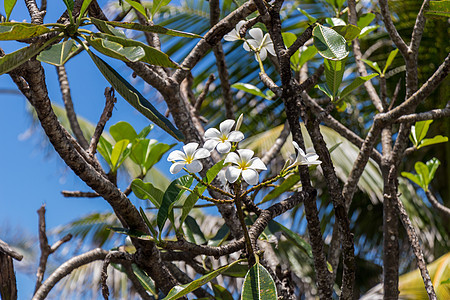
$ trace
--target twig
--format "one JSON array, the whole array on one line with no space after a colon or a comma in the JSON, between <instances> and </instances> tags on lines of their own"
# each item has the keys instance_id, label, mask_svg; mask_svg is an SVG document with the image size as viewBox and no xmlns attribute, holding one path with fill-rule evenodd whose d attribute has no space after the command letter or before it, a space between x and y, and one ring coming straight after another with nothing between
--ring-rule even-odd
<instances>
[{"instance_id":1,"label":"twig","mask_svg":"<svg viewBox=\"0 0 450 300\"><path fill-rule=\"evenodd\" d=\"M116 102L117 101L115 97L113 88L105 88L105 93L106 103L103 111L100 118L99 122L98 122L93 135L91 139L88 152L90 156L94 156L96 152L97 145L107 121L108 121L112 114L112 111Z\"/></svg>"},{"instance_id":2,"label":"twig","mask_svg":"<svg viewBox=\"0 0 450 300\"><path fill-rule=\"evenodd\" d=\"M407 123L412 122L410 123L426 120L434 120L450 116L450 107L447 103L447 105L445 108L441 109L436 109L421 113L411 114L402 116L395 120L394 123L409 122Z\"/></svg>"},{"instance_id":3,"label":"twig","mask_svg":"<svg viewBox=\"0 0 450 300\"><path fill-rule=\"evenodd\" d=\"M66 114L69 121L70 127L73 133L77 140L84 149L88 149L89 145L83 134L75 113L72 98L65 66L57 66L56 68L62 96L66 110Z\"/></svg>"},{"instance_id":4,"label":"twig","mask_svg":"<svg viewBox=\"0 0 450 300\"><path fill-rule=\"evenodd\" d=\"M417 264L421 274L429 299L433 300L437 299L429 273L426 267L426 263L424 257L423 252L420 245L418 237L407 213L404 207L402 202L397 195L394 200L395 200L400 218L407 233L408 239L410 243L414 253L416 257Z\"/></svg>"},{"instance_id":5,"label":"twig","mask_svg":"<svg viewBox=\"0 0 450 300\"><path fill-rule=\"evenodd\" d=\"M10 246L6 243L4 241L0 240L0 252L2 252L19 261L20 261L23 259L23 255L10 248Z\"/></svg>"},{"instance_id":6,"label":"twig","mask_svg":"<svg viewBox=\"0 0 450 300\"><path fill-rule=\"evenodd\" d=\"M388 110L389 111L393 108L395 103L398 98L399 92L400 92L401 84L402 79L400 78L396 85L393 95L391 99L391 101L389 105Z\"/></svg>"},{"instance_id":7,"label":"twig","mask_svg":"<svg viewBox=\"0 0 450 300\"><path fill-rule=\"evenodd\" d=\"M241 195L241 184L239 180L238 181L234 187L235 194L235 198L234 199L238 216L244 235L246 247L247 255L249 261L249 265L252 266L256 263L256 261L252 244L248 231L247 226L245 222L245 218L242 209L242 203L240 199Z\"/></svg>"},{"instance_id":8,"label":"twig","mask_svg":"<svg viewBox=\"0 0 450 300\"><path fill-rule=\"evenodd\" d=\"M111 251L106 254L106 255L103 261L101 276L101 278L100 282L102 290L102 294L105 300L109 299L109 290L106 282L107 280L108 275L107 273L107 269L109 265L112 260L117 261L125 262L129 265L133 260L133 255L130 254L126 252L120 251Z\"/></svg>"},{"instance_id":9,"label":"twig","mask_svg":"<svg viewBox=\"0 0 450 300\"><path fill-rule=\"evenodd\" d=\"M66 191L65 190L61 191L61 193L64 197L85 198L93 198L100 197L102 196L95 192L91 192L73 191Z\"/></svg>"},{"instance_id":10,"label":"twig","mask_svg":"<svg viewBox=\"0 0 450 300\"><path fill-rule=\"evenodd\" d=\"M45 209L45 205L42 205L38 211L39 221L39 238L41 254L38 268L36 276L37 278L35 288L35 294L42 283L46 268L48 257L53 253L63 244L71 239L73 235L68 234L51 246L48 243L46 232Z\"/></svg>"},{"instance_id":11,"label":"twig","mask_svg":"<svg viewBox=\"0 0 450 300\"><path fill-rule=\"evenodd\" d=\"M312 33L313 29L315 26L315 24L312 24L306 28L301 35L297 37L297 38L294 42L286 51L286 55L290 57L312 37Z\"/></svg>"},{"instance_id":12,"label":"twig","mask_svg":"<svg viewBox=\"0 0 450 300\"><path fill-rule=\"evenodd\" d=\"M435 209L442 213L447 217L450 218L450 208L448 208L440 203L436 198L433 193L429 190L427 190L426 193L428 199L431 203Z\"/></svg>"},{"instance_id":13,"label":"twig","mask_svg":"<svg viewBox=\"0 0 450 300\"><path fill-rule=\"evenodd\" d=\"M391 17L387 0L379 0L380 10L381 8L381 13L386 29L389 34L390 37L394 43L400 51L405 59L409 56L409 48L403 40L395 27L391 18Z\"/></svg>"},{"instance_id":14,"label":"twig","mask_svg":"<svg viewBox=\"0 0 450 300\"><path fill-rule=\"evenodd\" d=\"M425 13L426 10L428 9L430 0L424 0L421 7L419 12L416 18L416 21L412 32L410 44L409 46L412 53L417 57L419 52L419 47L420 43L424 30L426 22Z\"/></svg>"},{"instance_id":15,"label":"twig","mask_svg":"<svg viewBox=\"0 0 450 300\"><path fill-rule=\"evenodd\" d=\"M285 144L286 140L290 133L289 125L287 121L286 121L280 134L273 145L272 146L264 155L261 159L265 165L268 165L275 157L279 152L283 145Z\"/></svg>"},{"instance_id":16,"label":"twig","mask_svg":"<svg viewBox=\"0 0 450 300\"><path fill-rule=\"evenodd\" d=\"M199 112L203 102L205 99L209 90L210 85L214 82L215 78L214 74L210 74L206 83L203 90L197 98L194 105L194 108L196 112Z\"/></svg>"}]
</instances>

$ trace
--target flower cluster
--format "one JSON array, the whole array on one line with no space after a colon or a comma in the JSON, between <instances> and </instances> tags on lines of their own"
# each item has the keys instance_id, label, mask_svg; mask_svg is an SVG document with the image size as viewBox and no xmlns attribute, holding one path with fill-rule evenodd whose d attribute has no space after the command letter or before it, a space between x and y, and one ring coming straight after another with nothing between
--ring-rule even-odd
<instances>
[{"instance_id":1,"label":"flower cluster","mask_svg":"<svg viewBox=\"0 0 450 300\"><path fill-rule=\"evenodd\" d=\"M239 33L241 28L245 23L245 21L240 21L233 30L224 36L225 41L231 41L244 40L243 48L247 51L255 51L255 58L258 62L258 54L261 61L265 60L267 56L267 52L274 56L276 56L273 43L269 34L263 34L263 31L259 28L253 28L248 31L249 35L253 38L249 39L241 38Z\"/></svg>"},{"instance_id":2,"label":"flower cluster","mask_svg":"<svg viewBox=\"0 0 450 300\"><path fill-rule=\"evenodd\" d=\"M171 174L176 174L184 168L190 173L195 173L200 172L203 168L203 164L199 161L210 156L210 152L216 150L222 154L226 154L224 164L229 164L225 172L221 172L221 177L226 181L232 183L236 182L241 177L248 185L258 185L259 181L259 175L258 171L267 170L266 166L260 158L254 157L254 151L247 149L236 149L237 144L244 139L243 133L238 130L240 126L241 117L236 128L232 130L236 122L233 120L225 120L219 126L219 130L215 128L211 128L206 131L204 135L205 141L204 148L198 148L199 143L189 143L183 146L183 151L177 150L170 153L167 159L173 163L170 169ZM293 164L288 167L289 169L299 165L304 165L308 166L321 164L319 157L316 153L306 153L293 141L293 145L297 151L297 155Z\"/></svg>"}]
</instances>

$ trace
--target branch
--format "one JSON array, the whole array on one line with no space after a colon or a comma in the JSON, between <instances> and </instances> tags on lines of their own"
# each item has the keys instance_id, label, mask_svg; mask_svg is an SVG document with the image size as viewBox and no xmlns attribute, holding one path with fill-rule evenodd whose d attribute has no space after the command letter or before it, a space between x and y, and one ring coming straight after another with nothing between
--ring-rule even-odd
<instances>
[{"instance_id":1,"label":"branch","mask_svg":"<svg viewBox=\"0 0 450 300\"><path fill-rule=\"evenodd\" d=\"M97 145L106 124L106 123L112 115L112 111L117 100L115 97L113 88L106 87L104 95L105 95L106 103L104 109L102 113L99 121L91 138L88 152L90 156L94 156L96 152Z\"/></svg>"},{"instance_id":2,"label":"branch","mask_svg":"<svg viewBox=\"0 0 450 300\"><path fill-rule=\"evenodd\" d=\"M404 115L395 120L394 123L401 123L403 122L412 123L420 121L429 120L435 120L440 118L449 117L450 115L450 103L449 101L447 105L445 108L441 109L436 109L421 113L412 114L406 115Z\"/></svg>"},{"instance_id":3,"label":"branch","mask_svg":"<svg viewBox=\"0 0 450 300\"><path fill-rule=\"evenodd\" d=\"M1 252L19 261L20 261L23 259L23 255L10 248L10 246L6 243L4 241L0 240L0 252Z\"/></svg>"},{"instance_id":4,"label":"branch","mask_svg":"<svg viewBox=\"0 0 450 300\"><path fill-rule=\"evenodd\" d=\"M387 31L391 39L397 47L402 54L405 59L406 60L410 53L410 49L403 40L395 27L391 18L389 9L388 2L387 0L379 0L380 10L381 8L381 14Z\"/></svg>"},{"instance_id":5,"label":"branch","mask_svg":"<svg viewBox=\"0 0 450 300\"><path fill-rule=\"evenodd\" d=\"M84 136L79 124L74 108L72 98L65 66L57 66L56 68L61 91L66 111L66 114L72 131L75 137L83 149L88 149L89 145L87 141Z\"/></svg>"},{"instance_id":6,"label":"branch","mask_svg":"<svg viewBox=\"0 0 450 300\"><path fill-rule=\"evenodd\" d=\"M60 193L65 197L84 198L92 198L101 197L101 195L95 192L91 192L73 191L66 191L64 190Z\"/></svg>"},{"instance_id":7,"label":"branch","mask_svg":"<svg viewBox=\"0 0 450 300\"><path fill-rule=\"evenodd\" d=\"M417 58L419 51L419 47L426 23L425 15L424 15L426 10L428 9L430 0L424 0L421 7L419 12L416 18L416 20L411 37L410 46L409 46L411 50L415 55Z\"/></svg>"},{"instance_id":8,"label":"branch","mask_svg":"<svg viewBox=\"0 0 450 300\"><path fill-rule=\"evenodd\" d=\"M45 13L46 12L41 12L38 7L35 0L25 0L25 3L31 18L31 23L36 24L43 24L43 16Z\"/></svg>"},{"instance_id":9,"label":"branch","mask_svg":"<svg viewBox=\"0 0 450 300\"><path fill-rule=\"evenodd\" d=\"M440 203L436 198L433 193L429 190L425 192L427 193L426 194L428 199L436 210L437 210L443 214L447 217L450 218L450 208L448 208Z\"/></svg>"},{"instance_id":10,"label":"branch","mask_svg":"<svg viewBox=\"0 0 450 300\"><path fill-rule=\"evenodd\" d=\"M312 33L313 29L315 26L313 23L312 25L308 26L303 33L299 36L297 38L294 42L287 50L286 55L290 57L312 37Z\"/></svg>"},{"instance_id":11,"label":"branch","mask_svg":"<svg viewBox=\"0 0 450 300\"><path fill-rule=\"evenodd\" d=\"M266 165L268 165L275 157L280 151L284 144L285 144L286 140L290 133L290 130L288 122L286 121L283 128L275 142L272 146L264 155L261 159L264 163Z\"/></svg>"},{"instance_id":12,"label":"branch","mask_svg":"<svg viewBox=\"0 0 450 300\"><path fill-rule=\"evenodd\" d=\"M209 90L210 85L214 82L215 78L214 74L210 74L206 83L203 90L197 98L194 105L194 109L198 112L200 111L202 104L206 97Z\"/></svg>"},{"instance_id":13,"label":"branch","mask_svg":"<svg viewBox=\"0 0 450 300\"><path fill-rule=\"evenodd\" d=\"M414 228L406 211L401 200L396 195L394 200L395 200L400 218L407 233L408 239L410 243L414 253L416 257L417 264L421 274L429 299L437 299L429 273L426 267L426 263L424 257L423 252L420 246L419 240Z\"/></svg>"},{"instance_id":14,"label":"branch","mask_svg":"<svg viewBox=\"0 0 450 300\"><path fill-rule=\"evenodd\" d=\"M132 283L134 287L143 300L154 300L154 297L150 296L147 292L147 291L142 285L138 278L135 274L133 270L132 265L131 263L122 263L122 267L123 266L128 277Z\"/></svg>"},{"instance_id":15,"label":"branch","mask_svg":"<svg viewBox=\"0 0 450 300\"><path fill-rule=\"evenodd\" d=\"M51 290L59 281L70 273L77 268L97 260L103 260L108 253L108 251L98 248L77 256L70 259L58 267L49 277L39 288L34 295L32 300L38 300L45 299Z\"/></svg>"},{"instance_id":16,"label":"branch","mask_svg":"<svg viewBox=\"0 0 450 300\"><path fill-rule=\"evenodd\" d=\"M125 252L119 251L112 251L108 252L104 259L102 267L100 285L101 283L101 286L102 294L105 300L109 300L109 290L107 284L107 279L108 275L107 272L107 268L109 265L112 259L117 260L129 262L129 263L133 261L133 259L132 255Z\"/></svg>"}]
</instances>

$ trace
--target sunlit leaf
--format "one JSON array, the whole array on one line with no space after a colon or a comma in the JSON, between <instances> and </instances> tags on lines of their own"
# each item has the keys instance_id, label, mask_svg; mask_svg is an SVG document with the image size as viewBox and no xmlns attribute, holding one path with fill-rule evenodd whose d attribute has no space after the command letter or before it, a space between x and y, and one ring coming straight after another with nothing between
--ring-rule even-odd
<instances>
[{"instance_id":1,"label":"sunlit leaf","mask_svg":"<svg viewBox=\"0 0 450 300\"><path fill-rule=\"evenodd\" d=\"M198 245L206 243L206 239L200 228L200 227L194 218L190 216L187 216L184 222L186 226L186 232L187 240Z\"/></svg>"},{"instance_id":2,"label":"sunlit leaf","mask_svg":"<svg viewBox=\"0 0 450 300\"><path fill-rule=\"evenodd\" d=\"M334 26L333 29L338 33L344 37L347 42L351 41L359 36L361 29L354 25L350 24L348 25L342 25Z\"/></svg>"},{"instance_id":3,"label":"sunlit leaf","mask_svg":"<svg viewBox=\"0 0 450 300\"><path fill-rule=\"evenodd\" d=\"M10 16L15 5L17 1L18 0L4 0L4 6L6 14L6 20L9 21Z\"/></svg>"},{"instance_id":4,"label":"sunlit leaf","mask_svg":"<svg viewBox=\"0 0 450 300\"><path fill-rule=\"evenodd\" d=\"M346 39L334 30L330 28L323 26L319 24L313 29L314 45L318 50L320 55L321 55L325 58L332 60L341 60L347 57L349 53L347 46Z\"/></svg>"},{"instance_id":5,"label":"sunlit leaf","mask_svg":"<svg viewBox=\"0 0 450 300\"><path fill-rule=\"evenodd\" d=\"M251 84L247 83L241 83L239 82L232 85L230 86L233 88L238 89L259 97L266 98L266 95L257 87Z\"/></svg>"},{"instance_id":6,"label":"sunlit leaf","mask_svg":"<svg viewBox=\"0 0 450 300\"><path fill-rule=\"evenodd\" d=\"M134 194L140 199L146 200L147 199L151 201L155 207L159 208L161 205L164 194L164 192L157 188L151 183L147 182L143 182L141 179L137 178L132 181L131 186L132 189Z\"/></svg>"},{"instance_id":7,"label":"sunlit leaf","mask_svg":"<svg viewBox=\"0 0 450 300\"><path fill-rule=\"evenodd\" d=\"M43 25L25 23L9 22L0 23L0 40L16 40L27 39L33 37L38 36L51 31L50 29Z\"/></svg>"},{"instance_id":8,"label":"sunlit leaf","mask_svg":"<svg viewBox=\"0 0 450 300\"><path fill-rule=\"evenodd\" d=\"M140 3L136 1L128 0L124 0L137 11L143 15L146 19L148 19L146 11L143 5ZM154 0L153 2L155 2Z\"/></svg>"},{"instance_id":9,"label":"sunlit leaf","mask_svg":"<svg viewBox=\"0 0 450 300\"><path fill-rule=\"evenodd\" d=\"M381 74L385 74L385 73L389 67L392 63L399 50L398 49L394 49L396 50L391 51L386 62L386 64L383 70L383 73Z\"/></svg>"},{"instance_id":10,"label":"sunlit leaf","mask_svg":"<svg viewBox=\"0 0 450 300\"><path fill-rule=\"evenodd\" d=\"M275 283L267 270L261 265L261 264L257 263L252 266L245 277L242 289L241 298L243 300L254 300L258 299L271 300L277 300L277 292L276 288Z\"/></svg>"},{"instance_id":11,"label":"sunlit leaf","mask_svg":"<svg viewBox=\"0 0 450 300\"><path fill-rule=\"evenodd\" d=\"M425 139L421 140L418 146L417 145L417 149L419 149L423 147L435 144L441 143L448 142L448 137L445 137L441 135L438 135L434 137L429 139Z\"/></svg>"},{"instance_id":12,"label":"sunlit leaf","mask_svg":"<svg viewBox=\"0 0 450 300\"><path fill-rule=\"evenodd\" d=\"M328 87L331 92L332 96L331 98L333 99L337 96L339 89L340 85L341 85L345 69L345 64L346 60L337 60L339 61L326 59L324 61L326 82Z\"/></svg>"},{"instance_id":13,"label":"sunlit leaf","mask_svg":"<svg viewBox=\"0 0 450 300\"><path fill-rule=\"evenodd\" d=\"M372 74L370 75L364 76L360 76L354 79L348 86L344 88L340 94L340 98L344 98L354 90L363 84L367 81L379 75L377 74Z\"/></svg>"},{"instance_id":14,"label":"sunlit leaf","mask_svg":"<svg viewBox=\"0 0 450 300\"><path fill-rule=\"evenodd\" d=\"M450 17L450 1L446 0L442 1L431 1L430 0L428 10L424 13L427 15L433 15L448 18Z\"/></svg>"},{"instance_id":15,"label":"sunlit leaf","mask_svg":"<svg viewBox=\"0 0 450 300\"><path fill-rule=\"evenodd\" d=\"M57 66L61 66L65 64L75 53L78 49L77 45L76 45L74 40L71 39L64 42L53 45L41 52L39 54L36 58L37 60L51 64Z\"/></svg>"},{"instance_id":16,"label":"sunlit leaf","mask_svg":"<svg viewBox=\"0 0 450 300\"><path fill-rule=\"evenodd\" d=\"M382 73L380 68L377 63L378 62L369 61L371 60L361 59L361 61L362 61L372 68L372 69L380 74Z\"/></svg>"},{"instance_id":17,"label":"sunlit leaf","mask_svg":"<svg viewBox=\"0 0 450 300\"><path fill-rule=\"evenodd\" d=\"M133 127L128 123L124 121L120 121L110 127L109 132L116 142L124 139L128 139L131 143L132 142L136 139L137 135L137 134Z\"/></svg>"},{"instance_id":18,"label":"sunlit leaf","mask_svg":"<svg viewBox=\"0 0 450 300\"><path fill-rule=\"evenodd\" d=\"M128 147L130 141L126 139L117 142L113 147L111 155L111 166L112 166L111 170L114 172L118 169L123 162L130 153L130 147Z\"/></svg>"}]
</instances>

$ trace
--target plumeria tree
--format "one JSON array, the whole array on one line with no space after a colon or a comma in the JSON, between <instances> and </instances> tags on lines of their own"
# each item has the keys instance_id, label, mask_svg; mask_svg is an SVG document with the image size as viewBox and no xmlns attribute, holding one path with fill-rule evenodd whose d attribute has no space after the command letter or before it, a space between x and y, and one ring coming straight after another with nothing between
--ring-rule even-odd
<instances>
[{"instance_id":1,"label":"plumeria tree","mask_svg":"<svg viewBox=\"0 0 450 300\"><path fill-rule=\"evenodd\" d=\"M5 0L0 33L0 40L18 40L30 45L10 53L0 52L0 73L10 77L33 108L43 130L59 156L92 191L63 191L65 197L102 197L113 208L101 232L108 232L100 247L71 258L46 275L48 257L74 235L83 238L75 222L61 231L68 234L51 247L46 237L44 208L39 210L41 255L33 299L45 299L56 285L74 271L99 262L101 293L108 300L111 286L106 283L112 268L123 275L126 284L143 299L176 299L194 295L199 298L232 299L314 299L354 299L376 283L365 279L382 278L383 285L374 288L370 297L379 291L384 299L397 299L409 291L399 281L402 263L413 257L420 272L419 283L428 299L446 299L449 283L448 255L435 262L441 267L427 268L427 253L442 255L446 251L432 249L423 239L431 236L448 250L448 230L442 228L450 215L445 196L434 192L430 186L441 162L437 158L415 163L415 174L408 172L410 157L426 146L446 143L449 139L441 134L430 137L428 133L432 120L449 119L448 93L432 103L433 92L443 86L450 69L448 49L427 78L420 78L422 41L427 32L428 18L448 18L449 1L422 1L408 32L399 34L393 16L401 14L386 1L329 0L320 2L327 10L315 10L310 1L192 1L185 10L207 4L207 26L202 30L189 30L180 25L171 29L163 25L181 14L181 6L170 6L168 1L110 1L106 11L94 0L63 0L66 9L58 20L45 21L47 1L25 0L30 21L10 22L16 1ZM105 90L106 105L98 123L91 127L81 124L73 107L65 65L78 55L87 55L111 86ZM166 133L168 144L148 138L153 125L138 131L125 121L110 126L109 133L104 130L117 100L116 93ZM2 280L2 299L17 298L11 258L22 258L2 242L0 252L7 262ZM156 105L107 62L121 60L134 76L151 86L165 102ZM65 116L51 103L43 63L56 65L65 107ZM149 175L167 152L168 172L178 177L162 188ZM415 206L439 229L431 233L409 216ZM131 179L127 187L119 187L117 179L119 169L126 170ZM124 246L107 248L105 240L126 235ZM368 239L377 250L380 260L362 252ZM201 219L204 207L215 207L218 213ZM274 132L276 136L265 148L258 142ZM184 50L178 63L168 56ZM142 32L141 39L131 37L130 32ZM412 255L407 258L400 256L401 248ZM140 199L142 205L132 204L133 197ZM380 216L370 212L375 205ZM382 234L372 232L381 226ZM403 281L412 283L411 275ZM375 42L369 38L383 36Z\"/></svg>"}]
</instances>

